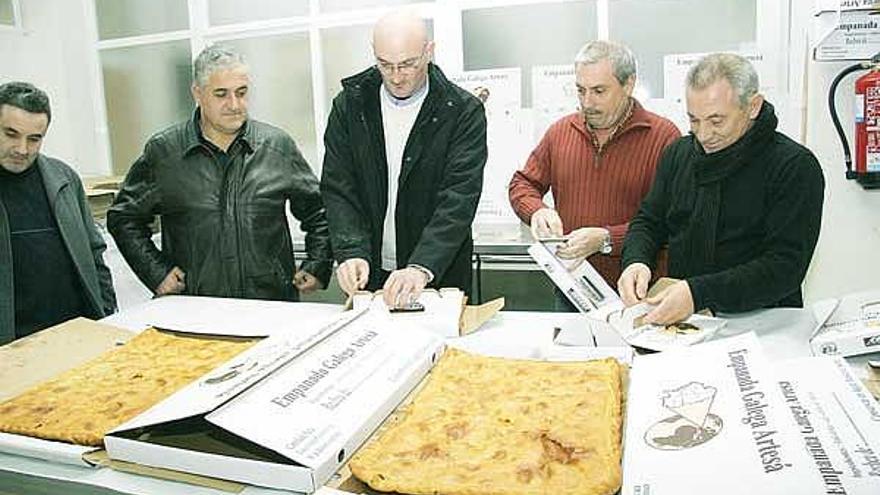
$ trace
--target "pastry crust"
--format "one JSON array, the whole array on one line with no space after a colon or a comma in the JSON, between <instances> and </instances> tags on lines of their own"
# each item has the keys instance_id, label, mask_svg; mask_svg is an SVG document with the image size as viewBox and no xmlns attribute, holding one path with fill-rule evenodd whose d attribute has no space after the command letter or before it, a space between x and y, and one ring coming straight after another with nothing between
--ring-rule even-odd
<instances>
[{"instance_id":1,"label":"pastry crust","mask_svg":"<svg viewBox=\"0 0 880 495\"><path fill-rule=\"evenodd\" d=\"M423 389L389 421L390 425L355 455L349 465L353 474L376 490L420 495L593 494L614 494L621 486L621 365L613 359L585 362L542 362L484 357L449 348L436 366Z\"/></svg>"},{"instance_id":2,"label":"pastry crust","mask_svg":"<svg viewBox=\"0 0 880 495\"><path fill-rule=\"evenodd\" d=\"M122 346L111 350L82 365L67 371L24 392L0 404L0 431L90 446L101 446L105 434L117 426L129 420L254 344L256 340L227 339L180 335L147 329Z\"/></svg>"}]
</instances>

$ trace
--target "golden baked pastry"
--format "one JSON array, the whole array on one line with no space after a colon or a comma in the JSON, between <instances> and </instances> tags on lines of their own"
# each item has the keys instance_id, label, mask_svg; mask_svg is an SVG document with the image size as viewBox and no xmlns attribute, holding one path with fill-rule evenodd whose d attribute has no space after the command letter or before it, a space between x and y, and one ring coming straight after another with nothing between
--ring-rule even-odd
<instances>
[{"instance_id":1,"label":"golden baked pastry","mask_svg":"<svg viewBox=\"0 0 880 495\"><path fill-rule=\"evenodd\" d=\"M22 393L0 404L0 431L91 446L101 446L104 434L139 414L254 344L256 340L237 339L181 335L149 329L141 333L122 346L111 350L84 364L69 370Z\"/></svg>"},{"instance_id":2,"label":"golden baked pastry","mask_svg":"<svg viewBox=\"0 0 880 495\"><path fill-rule=\"evenodd\" d=\"M385 428L353 457L349 465L353 474L376 490L419 495L505 495L509 494L602 495L615 493L621 485L621 367L615 359L586 362L544 362L483 357L449 348L414 399L391 418Z\"/></svg>"}]
</instances>

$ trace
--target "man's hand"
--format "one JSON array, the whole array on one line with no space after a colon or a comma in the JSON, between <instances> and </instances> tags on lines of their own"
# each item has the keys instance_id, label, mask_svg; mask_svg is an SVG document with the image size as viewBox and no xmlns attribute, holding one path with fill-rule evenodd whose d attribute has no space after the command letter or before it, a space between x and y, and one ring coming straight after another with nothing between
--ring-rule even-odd
<instances>
[{"instance_id":1,"label":"man's hand","mask_svg":"<svg viewBox=\"0 0 880 495\"><path fill-rule=\"evenodd\" d=\"M555 253L559 258L564 259L586 258L597 252L602 248L605 238L610 234L608 230L603 228L589 227L574 229L566 238L566 242L560 245Z\"/></svg>"},{"instance_id":2,"label":"man's hand","mask_svg":"<svg viewBox=\"0 0 880 495\"><path fill-rule=\"evenodd\" d=\"M643 322L664 325L681 321L686 319L694 313L694 304L692 295L688 283L683 280L677 282L663 291L659 294L645 300L646 303L658 306L645 315Z\"/></svg>"},{"instance_id":3,"label":"man's hand","mask_svg":"<svg viewBox=\"0 0 880 495\"><path fill-rule=\"evenodd\" d=\"M428 281L428 275L424 272L416 268L410 267L393 271L388 278L383 288L383 297L385 304L389 307L398 307L417 300Z\"/></svg>"},{"instance_id":4,"label":"man's hand","mask_svg":"<svg viewBox=\"0 0 880 495\"><path fill-rule=\"evenodd\" d=\"M312 292L322 288L321 284L317 278L308 272L302 270L295 272L293 280L295 285L299 292L304 293Z\"/></svg>"},{"instance_id":5,"label":"man's hand","mask_svg":"<svg viewBox=\"0 0 880 495\"><path fill-rule=\"evenodd\" d=\"M530 226L532 235L535 240L550 237L562 237L563 233L563 227L561 219L556 211L550 208L542 208L533 213L530 222Z\"/></svg>"},{"instance_id":6,"label":"man's hand","mask_svg":"<svg viewBox=\"0 0 880 495\"><path fill-rule=\"evenodd\" d=\"M336 273L338 283L341 289L349 296L355 292L364 289L369 279L369 274L370 268L368 262L361 258L353 258L347 260L338 266Z\"/></svg>"},{"instance_id":7,"label":"man's hand","mask_svg":"<svg viewBox=\"0 0 880 495\"><path fill-rule=\"evenodd\" d=\"M162 282L156 288L154 292L157 297L172 294L177 294L182 293L185 289L185 272L179 267L175 266L168 273Z\"/></svg>"},{"instance_id":8,"label":"man's hand","mask_svg":"<svg viewBox=\"0 0 880 495\"><path fill-rule=\"evenodd\" d=\"M630 306L635 304L642 300L646 295L651 277L651 271L649 267L643 263L632 263L625 268L618 281L618 292L626 306Z\"/></svg>"}]
</instances>

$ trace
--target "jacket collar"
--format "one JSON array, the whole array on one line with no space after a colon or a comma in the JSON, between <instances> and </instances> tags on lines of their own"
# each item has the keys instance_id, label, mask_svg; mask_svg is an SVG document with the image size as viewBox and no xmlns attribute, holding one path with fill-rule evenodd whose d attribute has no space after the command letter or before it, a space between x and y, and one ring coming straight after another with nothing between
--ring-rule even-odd
<instances>
[{"instance_id":1,"label":"jacket collar","mask_svg":"<svg viewBox=\"0 0 880 495\"><path fill-rule=\"evenodd\" d=\"M186 122L184 140L185 140L181 157L185 157L195 149L209 149L209 142L203 135L200 125L200 108L196 107L191 118ZM251 119L247 118L233 144L237 141L242 141L252 152L255 148L256 142L253 127L250 123Z\"/></svg>"},{"instance_id":2,"label":"jacket collar","mask_svg":"<svg viewBox=\"0 0 880 495\"><path fill-rule=\"evenodd\" d=\"M59 168L50 166L46 158L41 154L39 154L33 166L37 167L43 182L50 205L54 207L58 195L61 190L70 184L71 179L67 174L61 173Z\"/></svg>"},{"instance_id":3,"label":"jacket collar","mask_svg":"<svg viewBox=\"0 0 880 495\"><path fill-rule=\"evenodd\" d=\"M345 90L353 91L356 95L362 98L366 95L371 97L378 94L379 86L382 82L381 75L376 67L374 66L344 79L340 82ZM425 100L441 97L447 93L450 82L443 73L441 69L432 62L429 62L428 71L428 94Z\"/></svg>"}]
</instances>

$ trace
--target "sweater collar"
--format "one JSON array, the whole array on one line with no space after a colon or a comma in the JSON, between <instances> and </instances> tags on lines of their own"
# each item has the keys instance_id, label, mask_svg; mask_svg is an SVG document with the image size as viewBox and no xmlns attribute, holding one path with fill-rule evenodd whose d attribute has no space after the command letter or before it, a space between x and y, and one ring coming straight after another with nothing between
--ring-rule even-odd
<instances>
[{"instance_id":1,"label":"sweater collar","mask_svg":"<svg viewBox=\"0 0 880 495\"><path fill-rule=\"evenodd\" d=\"M631 98L632 104L628 117L620 124L613 137L616 138L634 129L641 128L651 128L653 125L650 118L650 114L635 98ZM588 128L581 112L578 112L575 117L571 122L574 127L588 139L591 139L591 132Z\"/></svg>"},{"instance_id":2,"label":"sweater collar","mask_svg":"<svg viewBox=\"0 0 880 495\"><path fill-rule=\"evenodd\" d=\"M391 94L385 86L384 84L380 85L380 92L382 93L382 97L392 106L396 108L404 108L421 104L429 90L430 83L427 78L424 84L412 94L406 98L398 98Z\"/></svg>"}]
</instances>

